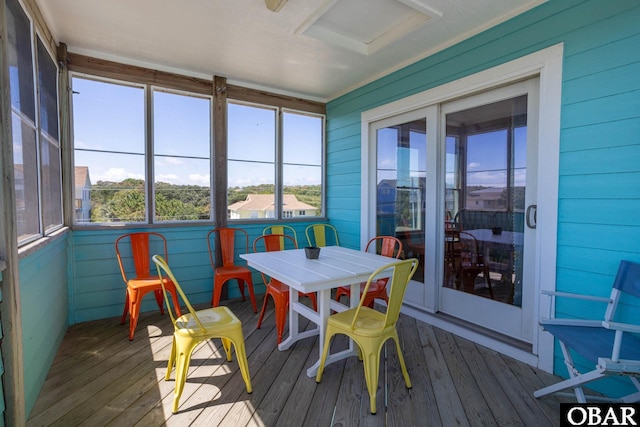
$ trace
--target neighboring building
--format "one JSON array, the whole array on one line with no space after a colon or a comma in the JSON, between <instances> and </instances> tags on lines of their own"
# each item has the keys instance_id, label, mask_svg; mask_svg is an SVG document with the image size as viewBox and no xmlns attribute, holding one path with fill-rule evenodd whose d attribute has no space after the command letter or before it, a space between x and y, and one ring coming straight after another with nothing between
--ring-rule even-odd
<instances>
[{"instance_id":1,"label":"neighboring building","mask_svg":"<svg viewBox=\"0 0 640 427\"><path fill-rule=\"evenodd\" d=\"M228 207L228 211L229 219L258 218L275 218L274 201L274 194L249 194L245 201L237 202ZM290 218L306 216L315 216L318 208L299 201L297 199L295 195L289 194L284 194L283 199L284 204L282 215L283 218Z\"/></svg>"},{"instance_id":2,"label":"neighboring building","mask_svg":"<svg viewBox=\"0 0 640 427\"><path fill-rule=\"evenodd\" d=\"M84 166L76 166L74 173L75 176L74 181L74 186L75 190L74 195L74 206L75 220L77 223L90 222L91 214L91 184L88 167Z\"/></svg>"},{"instance_id":3,"label":"neighboring building","mask_svg":"<svg viewBox=\"0 0 640 427\"><path fill-rule=\"evenodd\" d=\"M486 211L491 210L505 210L505 204L506 200L503 196L504 188L493 187L469 192L468 191L465 208L475 210L482 210Z\"/></svg>"}]
</instances>

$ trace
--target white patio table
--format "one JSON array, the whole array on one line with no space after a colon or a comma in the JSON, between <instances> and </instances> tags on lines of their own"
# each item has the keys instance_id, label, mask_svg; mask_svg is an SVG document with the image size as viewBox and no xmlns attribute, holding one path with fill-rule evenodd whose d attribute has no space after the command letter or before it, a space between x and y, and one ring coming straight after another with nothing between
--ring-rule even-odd
<instances>
[{"instance_id":1,"label":"white patio table","mask_svg":"<svg viewBox=\"0 0 640 427\"><path fill-rule=\"evenodd\" d=\"M359 283L367 280L378 267L394 262L390 258L371 253L335 246L322 247L318 259L312 260L305 257L304 249L254 253L239 255L242 259L246 260L249 266L303 293L318 292L318 313L298 301L298 292L290 292L289 317L289 336L279 344L278 349L287 350L298 340L319 334L319 354L318 361L306 371L309 378L316 375L324 342L327 320L332 310L339 312L349 308L331 299L331 288L351 285L351 295L356 296L350 299L350 307L357 307L359 300ZM348 350L328 355L326 364L331 363L356 354L351 342ZM300 332L298 325L298 315L302 315L319 326L314 329Z\"/></svg>"}]
</instances>

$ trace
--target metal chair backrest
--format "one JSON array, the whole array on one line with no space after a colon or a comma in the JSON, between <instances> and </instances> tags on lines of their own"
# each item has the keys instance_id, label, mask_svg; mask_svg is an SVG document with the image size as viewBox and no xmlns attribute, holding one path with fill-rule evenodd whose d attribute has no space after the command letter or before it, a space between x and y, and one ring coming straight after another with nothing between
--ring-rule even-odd
<instances>
[{"instance_id":1,"label":"metal chair backrest","mask_svg":"<svg viewBox=\"0 0 640 427\"><path fill-rule=\"evenodd\" d=\"M165 259L164 259L159 255L154 255L152 259L157 268L158 276L161 280L161 282L165 303L175 329L178 330L180 329L177 323L177 317L174 311L176 309L171 304L171 300L168 295L165 285L165 280L163 280L163 273L174 285L181 298L187 307L191 315L200 329L204 332L206 330L197 315L196 312L190 303L168 265Z\"/></svg>"},{"instance_id":2,"label":"metal chair backrest","mask_svg":"<svg viewBox=\"0 0 640 427\"><path fill-rule=\"evenodd\" d=\"M293 249L297 249L298 247L296 242L292 236L285 235L281 234L269 234L260 236L254 240L253 245L253 251L258 252L259 247L262 245L265 249L266 252L285 250L287 245L291 245Z\"/></svg>"},{"instance_id":3,"label":"metal chair backrest","mask_svg":"<svg viewBox=\"0 0 640 427\"><path fill-rule=\"evenodd\" d=\"M163 251L163 256L168 260L167 245L166 239L162 234L155 232L136 232L122 235L117 238L115 242L116 255L123 279L126 284L128 280L123 260L124 250L122 246L126 240L129 240L132 259L136 276L138 278L150 277L150 244L155 250L159 249ZM156 241L150 243L150 237L154 237Z\"/></svg>"},{"instance_id":4,"label":"metal chair backrest","mask_svg":"<svg viewBox=\"0 0 640 427\"><path fill-rule=\"evenodd\" d=\"M278 234L269 234L260 236L254 240L253 245L253 250L255 254L261 246L264 247L265 252L269 252L285 250L287 243L293 246L291 248L297 249L298 247L296 242L291 236ZM265 274L261 272L262 279L266 286L269 282Z\"/></svg>"},{"instance_id":5,"label":"metal chair backrest","mask_svg":"<svg viewBox=\"0 0 640 427\"><path fill-rule=\"evenodd\" d=\"M319 223L317 224L312 224L306 227L305 232L306 236L309 246L324 247L331 243L331 238L333 238L336 246L339 246L339 240L337 231L335 227L329 224L323 223Z\"/></svg>"},{"instance_id":6,"label":"metal chair backrest","mask_svg":"<svg viewBox=\"0 0 640 427\"><path fill-rule=\"evenodd\" d=\"M207 241L211 265L214 269L216 266L214 255L216 246L214 241L212 246L213 236L218 235L219 246L221 252L222 266L231 266L235 265L235 252L236 240L240 240L244 239L244 252L249 253L249 240L248 233L244 230L240 228L216 228L208 232L207 237ZM236 234L238 234L238 238L236 238Z\"/></svg>"},{"instance_id":7,"label":"metal chair backrest","mask_svg":"<svg viewBox=\"0 0 640 427\"><path fill-rule=\"evenodd\" d=\"M368 252L372 244L374 244L376 249L376 253L383 256L399 259L402 253L403 247L402 242L398 238L391 236L377 236L369 240L365 248L365 251Z\"/></svg>"},{"instance_id":8,"label":"metal chair backrest","mask_svg":"<svg viewBox=\"0 0 640 427\"><path fill-rule=\"evenodd\" d=\"M286 225L272 225L266 226L263 230L262 235L274 234L283 235L288 235L292 236L297 246L298 244L298 240L296 231L293 227ZM281 243L284 245L285 244L284 239Z\"/></svg>"},{"instance_id":9,"label":"metal chair backrest","mask_svg":"<svg viewBox=\"0 0 640 427\"><path fill-rule=\"evenodd\" d=\"M418 267L418 260L414 258L406 260L396 261L381 267L372 273L367 281L354 316L351 326L352 330L356 329L359 315L364 304L366 294L372 282L376 281L378 276L387 270L391 270L391 274L389 282L391 286L389 290L389 299L383 329L393 325L397 322L407 286Z\"/></svg>"}]
</instances>

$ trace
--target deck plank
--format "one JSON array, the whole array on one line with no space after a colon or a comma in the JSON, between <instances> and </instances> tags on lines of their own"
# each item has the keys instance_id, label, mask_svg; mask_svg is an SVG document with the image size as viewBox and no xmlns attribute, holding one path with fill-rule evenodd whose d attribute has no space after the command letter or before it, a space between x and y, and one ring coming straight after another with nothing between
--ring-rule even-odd
<instances>
[{"instance_id":1,"label":"deck plank","mask_svg":"<svg viewBox=\"0 0 640 427\"><path fill-rule=\"evenodd\" d=\"M500 385L496 377L503 373L499 370L491 370L487 362L482 356L477 345L463 338L457 337L453 337L458 347L461 356L468 366L468 371L478 386L479 391L487 403L487 407L491 412L497 424L501 426L510 425L518 425L522 422L517 412L511 403L507 395ZM524 425L534 425L529 422Z\"/></svg>"},{"instance_id":2,"label":"deck plank","mask_svg":"<svg viewBox=\"0 0 640 427\"><path fill-rule=\"evenodd\" d=\"M292 426L303 426L307 413L306 408L310 407L313 401L313 397L316 391L316 385L315 378L310 379L306 374L307 369L315 363L318 357L318 352L319 340L306 340L308 345L310 345L310 350L301 373L296 380L290 395L283 403L283 407L278 420L283 420L285 424ZM260 412L255 412L252 420L255 424L251 425L263 425Z\"/></svg>"},{"instance_id":3,"label":"deck plank","mask_svg":"<svg viewBox=\"0 0 640 427\"><path fill-rule=\"evenodd\" d=\"M219 340L201 344L194 352L178 413L171 414L174 387L173 372L169 381L164 380L173 331L169 318L156 312L142 313L134 341L128 342L126 325L119 325L119 317L72 326L66 335L28 421L27 426L91 426L95 425L182 426L280 426L394 426L559 425L559 399L553 396L540 399L533 398L532 391L559 380L553 376L493 351L403 315L398 322L400 342L413 387L407 391L399 366L396 349L391 340L387 342L381 358L379 383L376 396L377 414L371 416L362 363L355 356L326 366L321 384L306 375L306 369L318 360L318 338L308 338L297 343L288 351L277 351L273 307L268 309L261 329L256 329L257 317L248 301L224 301L242 321L253 389L253 394L247 394L236 360L226 362ZM332 346L345 348L347 342L345 336L336 336ZM302 327L312 327L309 323L301 320Z\"/></svg>"},{"instance_id":4,"label":"deck plank","mask_svg":"<svg viewBox=\"0 0 640 427\"><path fill-rule=\"evenodd\" d=\"M426 360L428 360L427 367L431 378L439 415L443 425L448 426L469 426L470 424L463 407L463 402L458 394L451 374L445 361L445 357L435 334L436 329L424 324L420 323L418 327Z\"/></svg>"},{"instance_id":5,"label":"deck plank","mask_svg":"<svg viewBox=\"0 0 640 427\"><path fill-rule=\"evenodd\" d=\"M418 323L415 319L405 316L400 316L398 324L398 330L405 359L412 384L412 388L409 393L410 399L410 411L413 416L414 421L412 425L430 425L437 426L442 424L438 410L435 393L433 388L429 370L427 367L430 361L426 359L421 342L418 327Z\"/></svg>"}]
</instances>

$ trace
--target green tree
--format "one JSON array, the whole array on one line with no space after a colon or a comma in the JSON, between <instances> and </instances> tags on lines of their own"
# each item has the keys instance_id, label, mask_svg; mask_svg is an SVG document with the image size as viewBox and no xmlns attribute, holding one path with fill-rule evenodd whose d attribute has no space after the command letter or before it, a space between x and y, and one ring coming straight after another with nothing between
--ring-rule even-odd
<instances>
[{"instance_id":1,"label":"green tree","mask_svg":"<svg viewBox=\"0 0 640 427\"><path fill-rule=\"evenodd\" d=\"M111 221L120 222L140 222L145 220L145 201L144 192L140 190L120 190L114 194L107 204L107 216Z\"/></svg>"}]
</instances>

